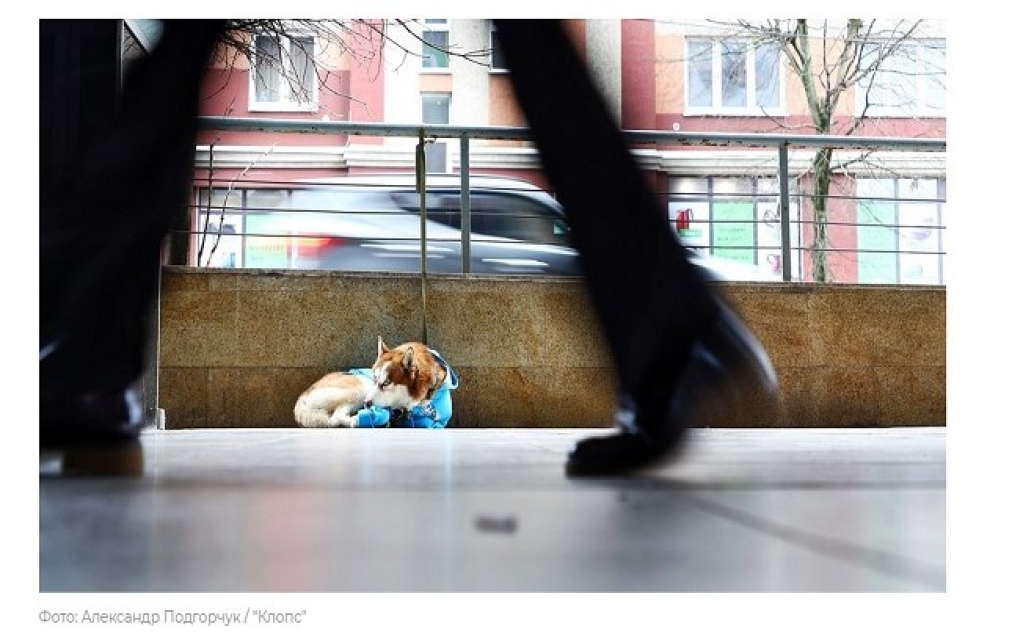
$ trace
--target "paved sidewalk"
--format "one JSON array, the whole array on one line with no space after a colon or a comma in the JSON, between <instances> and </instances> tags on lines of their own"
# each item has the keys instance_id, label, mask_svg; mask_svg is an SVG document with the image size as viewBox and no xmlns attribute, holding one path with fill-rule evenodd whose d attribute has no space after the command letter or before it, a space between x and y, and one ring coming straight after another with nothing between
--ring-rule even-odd
<instances>
[{"instance_id":1,"label":"paved sidewalk","mask_svg":"<svg viewBox=\"0 0 1023 640\"><path fill-rule=\"evenodd\" d=\"M145 433L146 475L138 479L66 478L40 473L40 592L943 592L946 584L946 457L944 428L697 430L683 459L670 467L632 478L570 479L563 474L564 457L575 441L593 430L504 429L382 430L218 429Z\"/></svg>"}]
</instances>

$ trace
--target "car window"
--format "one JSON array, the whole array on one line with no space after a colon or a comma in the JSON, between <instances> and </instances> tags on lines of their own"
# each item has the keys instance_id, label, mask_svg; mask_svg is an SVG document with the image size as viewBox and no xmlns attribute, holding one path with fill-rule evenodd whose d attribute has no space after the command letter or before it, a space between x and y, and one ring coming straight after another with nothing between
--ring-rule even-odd
<instances>
[{"instance_id":1,"label":"car window","mask_svg":"<svg viewBox=\"0 0 1023 640\"><path fill-rule=\"evenodd\" d=\"M568 227L558 211L550 209L528 198L509 193L499 194L473 194L472 200L473 232L514 239L526 242L542 244L567 244Z\"/></svg>"},{"instance_id":2,"label":"car window","mask_svg":"<svg viewBox=\"0 0 1023 640\"><path fill-rule=\"evenodd\" d=\"M460 201L457 193L427 191L425 201L428 219L437 223L460 229ZM400 210L412 214L418 215L420 208L420 195L416 190L401 189L391 191L389 195L391 202Z\"/></svg>"},{"instance_id":3,"label":"car window","mask_svg":"<svg viewBox=\"0 0 1023 640\"><path fill-rule=\"evenodd\" d=\"M512 193L472 193L470 200L471 229L473 233L487 235L538 244L570 245L568 226L559 210L545 206L529 198ZM461 201L458 191L428 191L425 199L428 220L461 230ZM400 208L410 212L419 212L419 194L414 191L394 191L390 196Z\"/></svg>"}]
</instances>

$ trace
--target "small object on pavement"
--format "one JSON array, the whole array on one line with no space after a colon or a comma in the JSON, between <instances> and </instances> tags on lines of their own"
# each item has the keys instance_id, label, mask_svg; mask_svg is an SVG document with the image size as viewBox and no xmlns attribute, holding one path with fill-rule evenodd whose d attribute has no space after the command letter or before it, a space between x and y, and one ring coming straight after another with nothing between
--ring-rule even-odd
<instances>
[{"instance_id":1,"label":"small object on pavement","mask_svg":"<svg viewBox=\"0 0 1023 640\"><path fill-rule=\"evenodd\" d=\"M484 532L513 534L517 529L517 519L513 516L477 516L475 523L477 529Z\"/></svg>"}]
</instances>

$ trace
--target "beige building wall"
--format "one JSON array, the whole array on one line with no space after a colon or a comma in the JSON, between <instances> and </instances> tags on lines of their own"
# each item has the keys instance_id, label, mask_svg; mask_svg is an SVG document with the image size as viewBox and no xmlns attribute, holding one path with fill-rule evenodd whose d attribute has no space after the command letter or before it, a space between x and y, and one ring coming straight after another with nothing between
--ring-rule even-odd
<instances>
[{"instance_id":1,"label":"beige building wall","mask_svg":"<svg viewBox=\"0 0 1023 640\"><path fill-rule=\"evenodd\" d=\"M489 104L489 56L479 59L475 62L459 57L451 57L451 86L452 100L450 117L451 122L466 126L488 126ZM486 20L451 20L451 41L463 52L486 51L490 46L490 22Z\"/></svg>"},{"instance_id":2,"label":"beige building wall","mask_svg":"<svg viewBox=\"0 0 1023 640\"><path fill-rule=\"evenodd\" d=\"M667 28L658 22L655 32L655 72L656 76L655 109L657 113L665 113L682 114L684 110L684 76L685 72L684 55L684 40L681 32L674 28Z\"/></svg>"},{"instance_id":3,"label":"beige building wall","mask_svg":"<svg viewBox=\"0 0 1023 640\"><path fill-rule=\"evenodd\" d=\"M400 124L420 124L422 119L421 84L420 79L421 59L406 52L419 52L423 49L420 41L413 35L398 29L392 29L388 31L390 38L385 45L384 62L381 73L386 74L386 83L384 93L384 122ZM393 137L384 137L383 142L384 146L406 148L415 146L416 140ZM421 31L417 25L410 22L409 26L421 36Z\"/></svg>"},{"instance_id":4,"label":"beige building wall","mask_svg":"<svg viewBox=\"0 0 1023 640\"><path fill-rule=\"evenodd\" d=\"M620 123L622 116L622 59L621 20L600 19L586 21L586 61L596 83L616 122Z\"/></svg>"}]
</instances>

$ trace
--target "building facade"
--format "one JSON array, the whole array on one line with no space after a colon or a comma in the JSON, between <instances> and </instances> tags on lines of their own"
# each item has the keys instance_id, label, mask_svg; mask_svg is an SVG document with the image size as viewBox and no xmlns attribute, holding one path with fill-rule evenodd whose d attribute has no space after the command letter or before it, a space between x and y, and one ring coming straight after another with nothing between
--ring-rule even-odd
<instances>
[{"instance_id":1,"label":"building facade","mask_svg":"<svg viewBox=\"0 0 1023 640\"><path fill-rule=\"evenodd\" d=\"M224 49L211 61L202 108L203 115L396 124L449 124L459 126L527 126L516 105L491 20L424 19L412 22L357 21L331 33L305 23L287 32L247 34L253 57ZM772 25L655 20L571 20L566 23L617 120L624 129L675 132L810 134L818 132L805 83L771 29ZM849 151L833 154L834 175L828 190L827 277L836 282L943 283L945 154ZM702 250L774 270L780 267L778 152L774 149L651 143L637 150L637 156L663 201L667 223L674 226L683 240ZM416 139L391 137L203 131L197 145L195 232L211 228L211 211L221 211L212 228L238 230L248 209L270 208L291 181L314 177L413 171ZM897 40L907 24L875 23L855 37L860 64L876 70L849 87L835 104L830 133L907 138L945 138L945 43L942 23L913 24L913 37ZM812 280L812 270L812 152L795 150L789 155L794 279ZM530 143L474 139L467 162L472 172L522 177L542 188L546 182ZM847 23L829 28L818 24L807 33L807 50L820 77L842 65ZM427 146L427 170L456 173L462 164L457 140L439 140ZM192 252L201 261L203 246Z\"/></svg>"}]
</instances>

